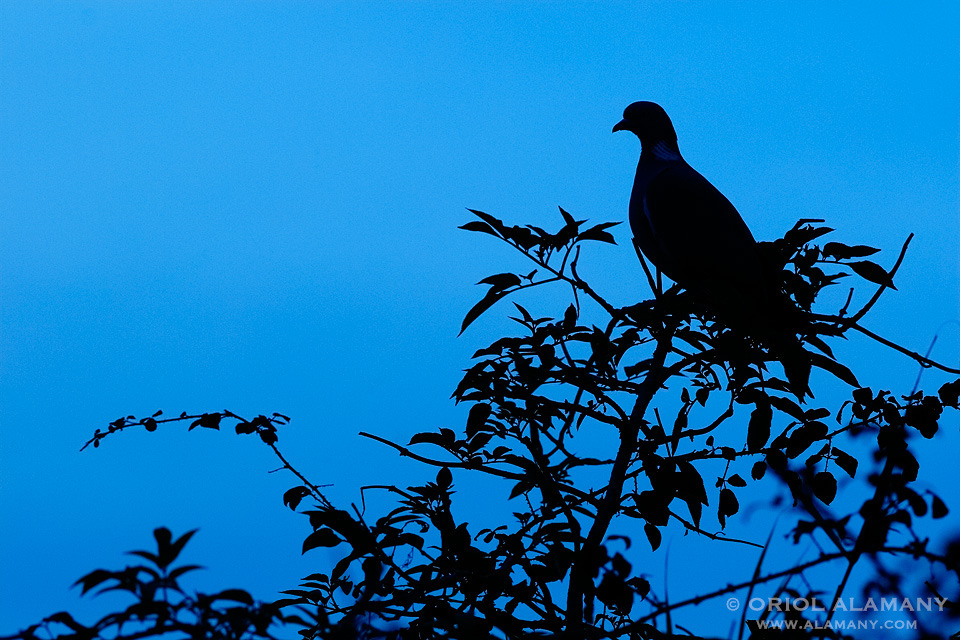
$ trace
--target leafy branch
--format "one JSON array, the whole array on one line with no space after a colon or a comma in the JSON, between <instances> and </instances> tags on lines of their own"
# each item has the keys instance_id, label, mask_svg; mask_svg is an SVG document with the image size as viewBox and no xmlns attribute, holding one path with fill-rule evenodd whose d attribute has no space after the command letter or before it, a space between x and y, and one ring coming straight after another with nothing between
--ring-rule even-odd
<instances>
[{"instance_id":1,"label":"leafy branch","mask_svg":"<svg viewBox=\"0 0 960 640\"><path fill-rule=\"evenodd\" d=\"M729 324L713 310L676 286L668 288L643 263L654 298L618 308L579 275L578 264L592 242L615 244L611 222L590 226L561 209L562 224L555 233L533 225L511 225L480 211L462 228L492 236L516 250L534 268L497 273L480 281L488 290L464 317L461 333L501 300L511 298L518 330L477 350L453 394L454 401L471 405L464 425L413 434L406 445L365 431L360 433L437 472L434 479L416 486L372 485L361 490L386 492L394 502L391 510L373 519L364 507L338 508L282 455L277 429L290 421L280 413L248 419L229 411L170 417L123 417L96 431L84 448L122 430L187 421L190 427L219 428L226 419L240 435L256 434L300 483L283 494L284 503L310 522L301 551L325 548L339 558L332 567L309 575L270 606L271 620L296 627L303 637L490 638L571 637L633 640L675 636L696 605L744 591L778 597L831 593L838 601L865 558L874 577L865 586L901 595L919 567L926 580L912 587L939 598L960 596L950 585L960 581L960 540L945 540L935 550L928 522L948 515L947 503L932 490L922 488L914 442L938 437L944 411L960 409L960 380L944 384L935 392L903 395L861 387L854 372L835 357L830 343L856 332L894 349L921 364L959 373L866 330L860 323L884 292L891 289L912 237L908 237L890 270L869 259L878 249L820 240L833 230L802 219L781 238L761 247L789 307L789 330L803 359L851 388L847 400L831 409L793 390L788 359L775 342ZM670 528L715 542L762 550L754 571L740 580L672 601L626 558L639 531L655 554ZM774 542L731 537L726 531L752 487L795 507L786 511L792 545L810 541L816 557L771 570L761 567ZM485 478L506 512L488 527L457 518L455 481L468 473ZM80 580L85 590L127 579L137 597L171 586L171 571L135 568L132 573L93 573ZM873 291L862 306L851 314L856 287L851 287L842 306L824 311L820 293L847 277ZM565 293L545 315L535 314L517 300L526 290L558 283ZM157 539L165 551L139 557L167 566L175 541ZM915 620L940 631L957 617L952 613L935 621ZM887 561L909 561L911 568L892 573ZM602 437L615 444L605 453L595 445ZM814 613L792 612L801 621L812 622ZM244 600L243 611L265 610Z\"/></svg>"}]
</instances>

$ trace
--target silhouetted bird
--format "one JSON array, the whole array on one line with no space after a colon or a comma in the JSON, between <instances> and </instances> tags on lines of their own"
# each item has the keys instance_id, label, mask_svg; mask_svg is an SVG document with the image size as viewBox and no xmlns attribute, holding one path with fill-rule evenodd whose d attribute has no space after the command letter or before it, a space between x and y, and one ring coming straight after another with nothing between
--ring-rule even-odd
<instances>
[{"instance_id":1,"label":"silhouetted bird","mask_svg":"<svg viewBox=\"0 0 960 640\"><path fill-rule=\"evenodd\" d=\"M738 212L725 196L685 161L679 151L676 132L669 117L659 105L651 102L635 102L625 109L623 119L613 127L613 131L631 131L639 137L642 148L629 205L629 218L636 242L642 252L656 268L713 310L716 316L730 326L744 330L774 349L800 398L807 392L809 365L795 333L789 329L790 304L778 288L777 279L762 257L756 241Z\"/></svg>"}]
</instances>

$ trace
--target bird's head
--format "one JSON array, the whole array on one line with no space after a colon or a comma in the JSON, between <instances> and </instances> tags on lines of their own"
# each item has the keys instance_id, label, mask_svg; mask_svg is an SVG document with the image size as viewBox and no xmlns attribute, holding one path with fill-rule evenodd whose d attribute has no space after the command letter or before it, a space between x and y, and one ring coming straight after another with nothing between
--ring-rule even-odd
<instances>
[{"instance_id":1,"label":"bird's head","mask_svg":"<svg viewBox=\"0 0 960 640\"><path fill-rule=\"evenodd\" d=\"M642 101L632 103L624 110L623 119L613 127L613 132L622 131L629 131L637 135L644 147L654 148L659 142L663 142L675 149L677 142L677 135L670 119L662 107L653 102Z\"/></svg>"}]
</instances>

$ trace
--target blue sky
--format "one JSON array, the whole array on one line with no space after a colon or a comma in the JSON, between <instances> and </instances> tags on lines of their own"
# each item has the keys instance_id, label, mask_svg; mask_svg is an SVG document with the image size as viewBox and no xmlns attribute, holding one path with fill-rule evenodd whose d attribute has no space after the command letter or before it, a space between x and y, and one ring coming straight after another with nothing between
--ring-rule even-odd
<instances>
[{"instance_id":1,"label":"blue sky","mask_svg":"<svg viewBox=\"0 0 960 640\"><path fill-rule=\"evenodd\" d=\"M594 221L624 220L639 144L631 136L609 133L628 102L656 100L672 115L685 158L728 196L760 239L774 239L801 217L825 217L838 240L879 246L888 265L908 233L917 234L896 284L865 324L883 335L922 351L941 324L959 318L958 125L960 121L959 8L948 1L897 8L869 3L252 3L4 3L0 5L0 618L3 632L61 609L86 610L69 584L92 568L119 564L122 551L149 545L153 527L202 528L186 554L210 568L200 586L247 586L266 599L326 561L321 552L299 557L306 522L283 507L280 494L295 483L257 442L223 433L187 433L179 426L113 438L96 451L77 452L94 429L121 415L225 409L252 415L280 411L295 419L280 437L288 456L342 504L358 500L361 484L412 481L420 473L356 434L363 429L405 441L413 431L460 424L465 412L447 400L472 352L506 325L497 310L457 339L461 317L482 292L473 282L521 263L487 238L457 230L470 206L516 222L554 225L557 205ZM617 303L630 304L646 294L625 227L618 227L619 247L599 248L583 270ZM866 383L908 392L917 369L902 357L855 339L839 349ZM943 452L958 444L955 422L922 459L945 481L952 476ZM933 355L956 365L960 359L960 329L947 325ZM947 379L930 374L927 388Z\"/></svg>"}]
</instances>

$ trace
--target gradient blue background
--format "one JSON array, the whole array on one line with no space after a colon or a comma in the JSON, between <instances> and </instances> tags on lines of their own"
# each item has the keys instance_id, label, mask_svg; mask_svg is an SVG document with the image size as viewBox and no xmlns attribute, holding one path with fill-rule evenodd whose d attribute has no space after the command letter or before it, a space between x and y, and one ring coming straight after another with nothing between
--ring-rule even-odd
<instances>
[{"instance_id":1,"label":"gradient blue background","mask_svg":"<svg viewBox=\"0 0 960 640\"><path fill-rule=\"evenodd\" d=\"M99 611L68 585L92 568L119 566L124 550L150 547L153 527L202 528L183 558L210 567L194 584L204 589L240 585L267 599L329 561L324 552L298 553L307 522L281 505L282 491L297 484L256 440L177 426L113 437L98 450L77 451L94 429L121 415L229 409L250 415L278 411L294 417L279 441L289 457L340 504L358 501L360 485L411 481L424 477L383 447L355 435L362 429L404 441L416 430L459 425L466 412L447 400L472 352L506 325L501 307L457 339L461 316L483 292L472 284L489 273L527 267L487 237L456 230L471 206L514 221L554 226L557 205L594 222L624 219L639 145L630 135L609 133L625 105L640 98L660 102L673 117L685 157L734 202L759 239L773 239L802 217L825 217L839 240L885 248L879 260L889 266L908 232L917 234L896 284L865 323L879 333L922 351L942 323L958 319L958 122L960 118L960 7L952 2L914 4L897 9L872 3L614 3L604 4L68 3L0 2L0 294L0 634L58 610ZM619 246L597 248L582 269L617 304L633 303L646 294L625 227L616 228ZM907 392L917 373L911 361L858 338L840 347L865 383ZM955 415L939 439L923 449L921 462L944 493L954 486L958 442ZM934 356L957 365L960 329L944 326ZM675 597L698 587L677 568L671 584ZM923 385L930 390L948 378L930 374ZM738 578L719 572L711 585ZM944 526L957 529L956 508Z\"/></svg>"}]
</instances>

